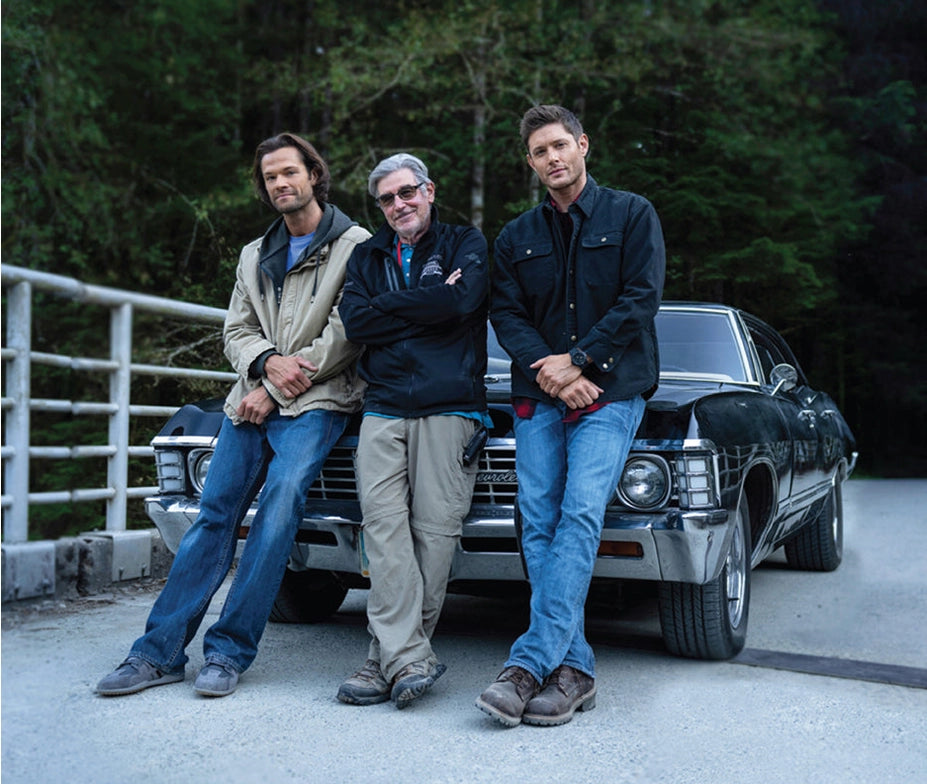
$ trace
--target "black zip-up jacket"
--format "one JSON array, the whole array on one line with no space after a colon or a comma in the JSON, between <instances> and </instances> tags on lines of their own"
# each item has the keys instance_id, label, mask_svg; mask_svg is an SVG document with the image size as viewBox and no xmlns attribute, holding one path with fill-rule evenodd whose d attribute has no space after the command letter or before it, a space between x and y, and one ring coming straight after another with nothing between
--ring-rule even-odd
<instances>
[{"instance_id":1,"label":"black zip-up jacket","mask_svg":"<svg viewBox=\"0 0 927 784\"><path fill-rule=\"evenodd\" d=\"M408 286L397 261L396 235L388 223L354 251L348 263L343 298L338 308L349 340L366 346L359 362L359 372L368 384L364 411L408 418L458 411L484 411L486 407L485 373L487 364L486 341L488 298L487 242L477 228L440 223L433 207L431 226L414 249ZM458 267L462 274L456 283L448 286L444 280Z\"/></svg>"},{"instance_id":2,"label":"black zip-up jacket","mask_svg":"<svg viewBox=\"0 0 927 784\"><path fill-rule=\"evenodd\" d=\"M552 354L563 354L578 346L593 360L582 372L604 390L599 402L627 399L641 393L648 397L657 387L659 364L654 318L661 302L665 271L665 252L661 224L651 203L639 195L598 186L590 175L586 184L578 199L569 207L566 231L549 197L505 226L495 242L491 319L501 345L512 358L512 396L551 401L536 383L537 371L529 368L534 361Z\"/></svg>"}]
</instances>

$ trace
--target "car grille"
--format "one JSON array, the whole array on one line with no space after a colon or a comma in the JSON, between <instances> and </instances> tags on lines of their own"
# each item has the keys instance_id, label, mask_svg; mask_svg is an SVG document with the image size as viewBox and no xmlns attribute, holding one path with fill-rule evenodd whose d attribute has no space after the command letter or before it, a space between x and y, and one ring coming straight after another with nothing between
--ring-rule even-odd
<instances>
[{"instance_id":1,"label":"car grille","mask_svg":"<svg viewBox=\"0 0 927 784\"><path fill-rule=\"evenodd\" d=\"M335 446L323 466L319 476L309 490L308 498L318 500L357 500L357 492L353 461L354 449L349 447Z\"/></svg>"},{"instance_id":2,"label":"car grille","mask_svg":"<svg viewBox=\"0 0 927 784\"><path fill-rule=\"evenodd\" d=\"M506 444L489 445L484 449L480 457L476 483L473 498L473 504L506 505L514 505L517 492L517 480L515 466L515 449L514 440L509 440Z\"/></svg>"},{"instance_id":3,"label":"car grille","mask_svg":"<svg viewBox=\"0 0 927 784\"><path fill-rule=\"evenodd\" d=\"M480 456L476 484L473 497L473 504L514 505L517 489L517 480L515 470L515 453L514 440L506 439L503 444L488 444ZM308 492L308 498L312 500L326 500L353 501L357 499L357 490L353 462L354 448L346 446L335 446L325 463L319 476Z\"/></svg>"}]
</instances>

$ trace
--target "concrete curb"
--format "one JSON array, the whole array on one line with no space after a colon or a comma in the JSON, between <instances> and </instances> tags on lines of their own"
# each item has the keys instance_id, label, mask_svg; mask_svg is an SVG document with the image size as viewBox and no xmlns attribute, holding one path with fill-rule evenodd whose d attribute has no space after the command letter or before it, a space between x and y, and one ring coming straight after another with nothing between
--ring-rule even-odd
<instances>
[{"instance_id":1,"label":"concrete curb","mask_svg":"<svg viewBox=\"0 0 927 784\"><path fill-rule=\"evenodd\" d=\"M155 528L140 531L108 532L92 532L75 537L67 537L56 540L2 545L2 601L4 605L39 599L71 599L95 595L111 590L115 583L123 584L131 580L166 577L174 557Z\"/></svg>"}]
</instances>

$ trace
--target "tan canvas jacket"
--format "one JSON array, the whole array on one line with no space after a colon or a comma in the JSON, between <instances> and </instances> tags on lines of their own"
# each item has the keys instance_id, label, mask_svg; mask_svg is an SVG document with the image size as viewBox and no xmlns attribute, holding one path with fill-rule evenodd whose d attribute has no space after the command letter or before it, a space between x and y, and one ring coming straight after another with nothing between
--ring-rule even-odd
<instances>
[{"instance_id":1,"label":"tan canvas jacket","mask_svg":"<svg viewBox=\"0 0 927 784\"><path fill-rule=\"evenodd\" d=\"M338 310L342 295L346 264L355 246L367 239L370 233L353 223L335 207L326 204L327 215L320 224L320 230L327 226L324 242L316 251L311 252L290 271L280 277L283 285L276 285L268 270L285 258L287 235L279 219L265 236L246 245L240 255L235 286L231 297L224 328L225 354L239 377L226 399L224 411L237 425L242 421L236 411L243 398L262 383L275 400L282 416L295 416L311 409L323 409L349 413L359 410L363 400L365 384L356 373L356 361L363 349L347 340ZM309 390L295 398L287 398L265 378L252 378L249 373L255 360L271 348L284 355L298 355L313 363L319 371L307 374L313 382Z\"/></svg>"}]
</instances>

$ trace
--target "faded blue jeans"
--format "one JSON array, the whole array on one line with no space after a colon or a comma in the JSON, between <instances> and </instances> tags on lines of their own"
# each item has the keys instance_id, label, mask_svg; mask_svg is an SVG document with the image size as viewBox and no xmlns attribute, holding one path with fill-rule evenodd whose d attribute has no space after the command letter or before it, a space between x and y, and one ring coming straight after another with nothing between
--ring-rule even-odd
<instances>
[{"instance_id":1,"label":"faded blue jeans","mask_svg":"<svg viewBox=\"0 0 927 784\"><path fill-rule=\"evenodd\" d=\"M592 575L607 504L612 497L644 411L645 401L639 396L628 400L616 401L596 411L582 415L576 422L563 423L564 406L539 403L532 418L515 418L516 464L519 485L518 499L523 525L522 545L531 586L530 628L514 642L506 666L520 665L541 682L562 663L595 677L595 658L584 632L584 607Z\"/></svg>"},{"instance_id":2,"label":"faded blue jeans","mask_svg":"<svg viewBox=\"0 0 927 784\"><path fill-rule=\"evenodd\" d=\"M184 651L201 624L211 600L228 573L235 554L240 525L257 492L261 490L258 508L219 619L204 633L204 660L228 665L241 673L252 663L281 582L303 512L306 496L330 451L343 432L349 417L342 413L312 409L296 417L284 417L274 411L261 426L248 423L235 425L226 417L221 428L202 496L198 518L181 540L166 583L149 614L145 634L134 642L130 653L169 673L182 672L188 659Z\"/></svg>"}]
</instances>

